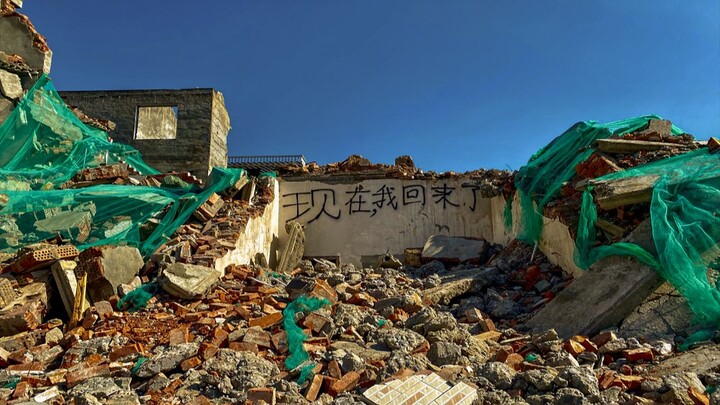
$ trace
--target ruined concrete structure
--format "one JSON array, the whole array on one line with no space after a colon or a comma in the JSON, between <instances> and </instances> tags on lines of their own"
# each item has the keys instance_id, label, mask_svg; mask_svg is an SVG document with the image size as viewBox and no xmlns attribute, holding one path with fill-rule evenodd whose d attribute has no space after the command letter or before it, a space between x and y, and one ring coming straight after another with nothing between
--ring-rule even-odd
<instances>
[{"instance_id":1,"label":"ruined concrete structure","mask_svg":"<svg viewBox=\"0 0 720 405\"><path fill-rule=\"evenodd\" d=\"M128 144L139 150L147 163L161 171L188 171L201 178L206 178L212 167L227 167L227 136L230 129L230 122L222 93L216 90L209 89L153 90L83 91L65 91L59 93L68 105L79 107L82 111L91 116L110 120L118 125L110 134L116 141Z\"/></svg>"}]
</instances>

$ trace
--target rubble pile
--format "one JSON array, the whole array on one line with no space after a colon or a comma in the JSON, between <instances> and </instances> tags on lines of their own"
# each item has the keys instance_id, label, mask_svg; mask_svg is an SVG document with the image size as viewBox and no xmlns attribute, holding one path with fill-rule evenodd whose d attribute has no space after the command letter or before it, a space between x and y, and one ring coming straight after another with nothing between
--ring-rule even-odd
<instances>
[{"instance_id":1,"label":"rubble pile","mask_svg":"<svg viewBox=\"0 0 720 405\"><path fill-rule=\"evenodd\" d=\"M289 274L280 274L261 266L229 266L222 277L212 268L180 261L176 255L161 254L159 281L141 286L135 275L143 265L118 259L131 253L123 251L113 258L108 252L118 248L87 250L77 259L77 274L96 273L88 280L108 279L111 265L132 269L117 287L120 294L94 301L74 326L60 319L39 320L27 331L0 339L0 387L0 397L12 404L28 400L90 404L99 403L291 403L410 403L429 394L439 403L533 403L704 403L719 380L717 374L685 372L657 375L652 371L677 354L675 342L620 338L610 330L593 337L560 338L554 330L525 334L522 322L572 279L529 246L517 241L503 249L490 246L489 259L482 264L446 265L436 260L418 267L361 269L320 259L303 261ZM190 289L172 285L170 274L206 276ZM297 301L316 298L322 304L315 310L288 311ZM15 288L46 286L37 279L15 278ZM289 356L299 351L308 357L292 370L287 368ZM138 292L147 292L149 301L136 306L131 301ZM294 322L302 332L300 336L288 332L287 322Z\"/></svg>"}]
</instances>

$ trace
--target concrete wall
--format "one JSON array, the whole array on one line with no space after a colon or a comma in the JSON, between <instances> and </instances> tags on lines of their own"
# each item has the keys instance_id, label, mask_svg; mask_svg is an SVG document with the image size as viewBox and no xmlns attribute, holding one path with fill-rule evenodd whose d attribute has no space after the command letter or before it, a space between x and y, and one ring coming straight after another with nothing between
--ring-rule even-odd
<instances>
[{"instance_id":1,"label":"concrete wall","mask_svg":"<svg viewBox=\"0 0 720 405\"><path fill-rule=\"evenodd\" d=\"M431 181L417 180L377 179L347 183L333 184L317 181L281 181L280 194L281 247L287 236L283 227L287 221L296 220L305 226L306 241L305 256L341 256L341 261L360 265L364 256L383 255L387 250L401 258L405 248L422 247L430 235L437 234L482 238L490 241L505 243L508 237L502 233L496 234L492 211L493 203L491 198L481 198L479 190L465 180L445 179Z\"/></svg>"},{"instance_id":2,"label":"concrete wall","mask_svg":"<svg viewBox=\"0 0 720 405\"><path fill-rule=\"evenodd\" d=\"M280 245L282 249L287 236L283 225L290 220L296 220L305 226L306 241L305 256L340 256L342 262L358 265L372 263L372 256L384 254L387 250L401 259L405 248L422 247L430 235L437 234L480 238L505 245L519 234L521 213L519 199L515 198L512 205L513 227L507 231L504 218L505 202L504 197L481 198L478 190L473 190L473 183L467 179L415 180L379 179L344 182L297 180L291 178L280 181ZM578 276L585 273L576 267L573 260L574 242L567 226L558 221L545 218L545 223L539 248L551 262ZM414 190L422 190L422 198L409 195ZM395 201L389 203L388 189ZM440 197L448 192L446 202Z\"/></svg>"},{"instance_id":3,"label":"concrete wall","mask_svg":"<svg viewBox=\"0 0 720 405\"><path fill-rule=\"evenodd\" d=\"M206 178L212 166L225 167L227 157L227 136L230 126L222 95L213 89L188 89L186 90L139 90L117 91L66 91L60 92L61 97L70 105L79 107L85 113L92 117L111 120L117 124L116 130L109 134L116 141L128 144L139 150L146 162L160 171L189 171L201 178ZM136 132L138 107L177 107L177 131L174 139L136 139Z\"/></svg>"},{"instance_id":4,"label":"concrete wall","mask_svg":"<svg viewBox=\"0 0 720 405\"><path fill-rule=\"evenodd\" d=\"M228 252L223 257L216 260L215 265L215 269L222 274L224 274L224 269L231 264L249 264L251 260L255 260L256 254L263 253L268 260L274 255L274 251L276 247L278 238L278 227L280 210L279 191L278 181L272 180L273 184L274 195L277 197L273 201L267 204L262 215L255 218L249 219L243 233L236 242L235 249Z\"/></svg>"}]
</instances>

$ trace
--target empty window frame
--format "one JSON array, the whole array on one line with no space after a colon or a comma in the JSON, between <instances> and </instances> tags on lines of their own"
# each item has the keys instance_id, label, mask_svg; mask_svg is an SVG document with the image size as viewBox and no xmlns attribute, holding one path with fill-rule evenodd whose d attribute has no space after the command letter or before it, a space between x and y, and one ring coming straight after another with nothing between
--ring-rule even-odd
<instances>
[{"instance_id":1,"label":"empty window frame","mask_svg":"<svg viewBox=\"0 0 720 405\"><path fill-rule=\"evenodd\" d=\"M135 139L141 140L156 139L175 139L177 134L177 128L178 106L137 106L136 117Z\"/></svg>"}]
</instances>

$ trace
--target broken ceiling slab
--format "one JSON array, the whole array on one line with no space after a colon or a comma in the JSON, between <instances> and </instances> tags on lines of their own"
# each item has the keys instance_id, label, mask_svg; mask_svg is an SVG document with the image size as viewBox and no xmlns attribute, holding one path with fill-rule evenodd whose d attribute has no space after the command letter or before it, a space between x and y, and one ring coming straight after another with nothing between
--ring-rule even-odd
<instances>
[{"instance_id":1,"label":"broken ceiling slab","mask_svg":"<svg viewBox=\"0 0 720 405\"><path fill-rule=\"evenodd\" d=\"M601 330L618 324L662 284L663 280L657 271L632 257L611 256L596 262L584 276L577 279L561 292L532 318L526 323L529 327L536 330L554 328L561 337L568 338L575 335L593 335ZM651 228L649 221L645 221L625 240L635 243L649 251L654 252Z\"/></svg>"},{"instance_id":2,"label":"broken ceiling slab","mask_svg":"<svg viewBox=\"0 0 720 405\"><path fill-rule=\"evenodd\" d=\"M442 235L431 235L427 241L423 249L422 256L426 260L456 260L461 262L480 257L485 245L485 240L460 237L454 237Z\"/></svg>"},{"instance_id":3,"label":"broken ceiling slab","mask_svg":"<svg viewBox=\"0 0 720 405\"><path fill-rule=\"evenodd\" d=\"M626 205L647 202L651 201L654 184L659 180L659 175L651 174L651 175L623 178L612 180L590 181L590 184L595 186L595 193L597 202L601 208L607 210Z\"/></svg>"}]
</instances>

